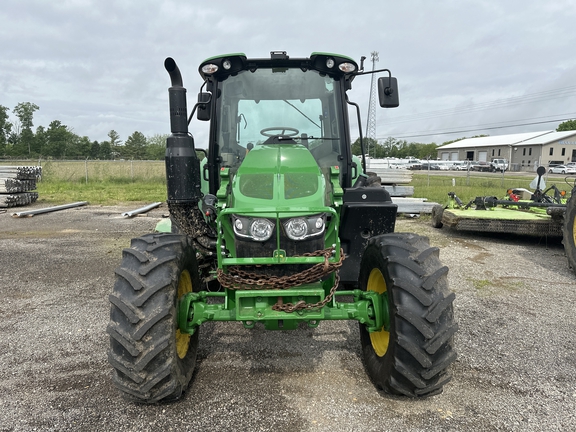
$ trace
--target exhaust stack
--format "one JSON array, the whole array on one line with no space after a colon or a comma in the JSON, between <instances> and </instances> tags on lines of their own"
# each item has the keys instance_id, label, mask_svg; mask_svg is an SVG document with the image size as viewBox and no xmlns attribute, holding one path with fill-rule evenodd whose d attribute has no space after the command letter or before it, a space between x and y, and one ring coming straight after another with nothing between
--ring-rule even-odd
<instances>
[{"instance_id":1,"label":"exhaust stack","mask_svg":"<svg viewBox=\"0 0 576 432\"><path fill-rule=\"evenodd\" d=\"M197 203L201 198L200 166L195 150L193 137L188 133L186 90L183 86L182 77L177 65L173 59L169 57L165 60L164 65L171 78L171 86L169 90L169 101L171 134L167 139L165 161L166 169L168 204Z\"/></svg>"}]
</instances>

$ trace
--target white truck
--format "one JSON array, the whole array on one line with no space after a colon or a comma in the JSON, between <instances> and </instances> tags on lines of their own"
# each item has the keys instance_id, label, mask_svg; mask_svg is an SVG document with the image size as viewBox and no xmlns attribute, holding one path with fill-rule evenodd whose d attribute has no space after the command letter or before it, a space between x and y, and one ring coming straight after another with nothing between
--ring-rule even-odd
<instances>
[{"instance_id":1,"label":"white truck","mask_svg":"<svg viewBox=\"0 0 576 432\"><path fill-rule=\"evenodd\" d=\"M508 159L493 159L491 163L490 164L490 171L499 171L503 172L509 169Z\"/></svg>"}]
</instances>

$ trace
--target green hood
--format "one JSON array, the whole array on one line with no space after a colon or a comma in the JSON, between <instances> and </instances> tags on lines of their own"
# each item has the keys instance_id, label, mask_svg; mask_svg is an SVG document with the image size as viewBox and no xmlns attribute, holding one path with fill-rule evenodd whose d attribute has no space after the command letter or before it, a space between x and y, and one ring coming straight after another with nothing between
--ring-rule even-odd
<instances>
[{"instance_id":1,"label":"green hood","mask_svg":"<svg viewBox=\"0 0 576 432\"><path fill-rule=\"evenodd\" d=\"M326 186L324 178L315 159L306 147L296 144L275 144L271 145L257 145L247 154L232 182L232 194L230 205L235 208L244 209L266 207L287 208L320 207L325 205L324 199Z\"/></svg>"}]
</instances>

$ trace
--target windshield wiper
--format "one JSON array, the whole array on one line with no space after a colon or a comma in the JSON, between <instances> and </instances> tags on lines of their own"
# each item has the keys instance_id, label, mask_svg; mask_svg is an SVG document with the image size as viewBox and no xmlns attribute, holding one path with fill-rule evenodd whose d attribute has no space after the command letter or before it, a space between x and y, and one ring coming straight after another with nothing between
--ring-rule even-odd
<instances>
[{"instance_id":1,"label":"windshield wiper","mask_svg":"<svg viewBox=\"0 0 576 432\"><path fill-rule=\"evenodd\" d=\"M312 140L340 140L340 138L338 137L323 137L309 136L305 139Z\"/></svg>"}]
</instances>

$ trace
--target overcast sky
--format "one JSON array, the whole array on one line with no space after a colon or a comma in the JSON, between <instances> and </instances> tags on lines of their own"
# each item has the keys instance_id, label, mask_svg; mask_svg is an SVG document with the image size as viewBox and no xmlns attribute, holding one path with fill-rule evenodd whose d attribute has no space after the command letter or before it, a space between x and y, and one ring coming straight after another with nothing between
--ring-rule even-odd
<instances>
[{"instance_id":1,"label":"overcast sky","mask_svg":"<svg viewBox=\"0 0 576 432\"><path fill-rule=\"evenodd\" d=\"M376 135L381 140L391 137L426 143L445 141L484 133L492 135L556 129L559 121L498 129L494 128L576 117L576 4L573 0L427 1L339 1L292 0L286 1L228 0L215 1L109 0L3 0L0 11L0 105L10 108L9 115L19 102L33 102L41 108L34 114L34 126L48 126L52 120L60 120L78 135L102 142L112 128L124 140L136 130L148 135L169 133L168 98L169 77L162 65L168 55L176 59L188 91L190 108L202 83L197 71L199 62L218 54L243 52L249 57L268 57L271 50L286 50L291 57L307 57L314 51L341 53L358 60L374 51L380 52L377 68L390 68L400 87L400 108L378 109ZM366 126L371 77L357 77L350 97L362 106L362 127ZM206 126L193 121L190 126L198 147L205 147ZM359 135L356 127L352 132L353 139Z\"/></svg>"}]
</instances>

